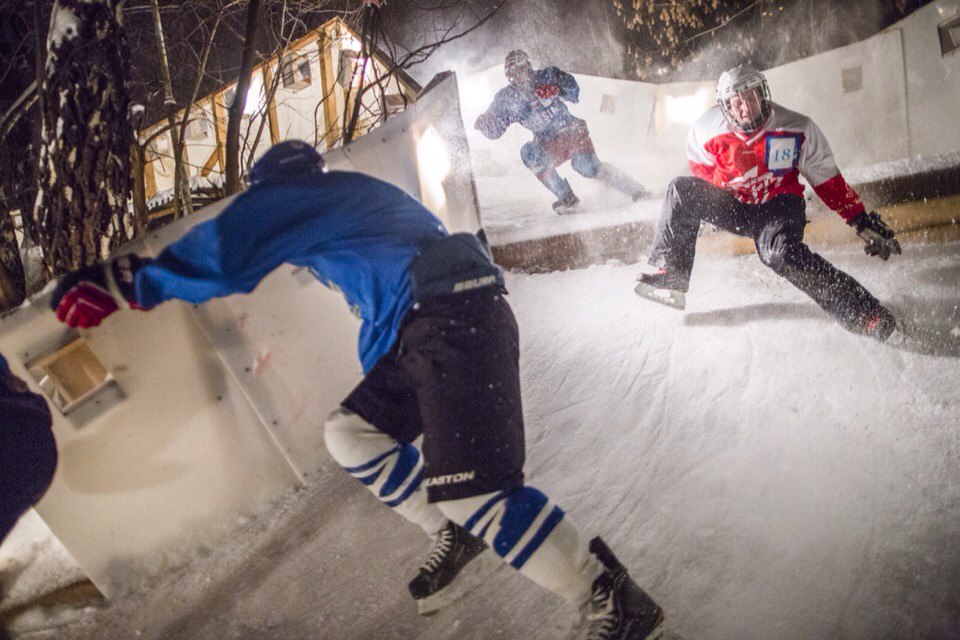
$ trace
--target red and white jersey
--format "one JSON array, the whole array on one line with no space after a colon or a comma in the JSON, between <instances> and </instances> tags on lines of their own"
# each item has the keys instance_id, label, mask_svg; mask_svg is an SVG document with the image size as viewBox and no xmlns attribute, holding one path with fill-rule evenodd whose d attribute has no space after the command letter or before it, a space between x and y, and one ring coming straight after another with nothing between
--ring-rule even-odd
<instances>
[{"instance_id":1,"label":"red and white jersey","mask_svg":"<svg viewBox=\"0 0 960 640\"><path fill-rule=\"evenodd\" d=\"M801 174L825 203L847 221L864 211L864 206L859 196L846 182L840 173L827 140L818 126L806 116L772 103L772 112L765 126L749 136L735 131L728 123L719 106L715 106L695 123L687 138L687 152L693 174L731 192L744 203L761 204L783 194L803 195L804 188L798 179Z\"/></svg>"}]
</instances>

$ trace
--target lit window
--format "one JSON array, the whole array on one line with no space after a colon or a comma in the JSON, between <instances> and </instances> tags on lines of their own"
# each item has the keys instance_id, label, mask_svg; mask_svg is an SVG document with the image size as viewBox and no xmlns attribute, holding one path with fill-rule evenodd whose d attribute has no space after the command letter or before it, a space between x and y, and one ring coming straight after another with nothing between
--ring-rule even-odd
<instances>
[{"instance_id":1,"label":"lit window","mask_svg":"<svg viewBox=\"0 0 960 640\"><path fill-rule=\"evenodd\" d=\"M282 65L281 74L284 88L295 91L310 85L311 81L311 74L309 61L306 56L300 55L293 55L285 58Z\"/></svg>"}]
</instances>

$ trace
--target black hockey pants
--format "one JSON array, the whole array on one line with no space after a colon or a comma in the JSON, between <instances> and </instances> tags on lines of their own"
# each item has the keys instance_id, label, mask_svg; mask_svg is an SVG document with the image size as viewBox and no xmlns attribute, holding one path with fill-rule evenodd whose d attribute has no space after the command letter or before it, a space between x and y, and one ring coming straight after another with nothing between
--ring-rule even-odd
<instances>
[{"instance_id":1,"label":"black hockey pants","mask_svg":"<svg viewBox=\"0 0 960 640\"><path fill-rule=\"evenodd\" d=\"M801 196L781 195L765 203L756 205L743 203L726 191L704 180L694 177L677 177L670 184L655 234L649 263L655 266L662 266L688 279L694 263L697 236L701 221L706 221L720 228L740 236L753 238L761 261L806 294L845 327L859 331L864 319L882 309L880 302L852 277L832 265L802 242L805 224L805 202Z\"/></svg>"}]
</instances>

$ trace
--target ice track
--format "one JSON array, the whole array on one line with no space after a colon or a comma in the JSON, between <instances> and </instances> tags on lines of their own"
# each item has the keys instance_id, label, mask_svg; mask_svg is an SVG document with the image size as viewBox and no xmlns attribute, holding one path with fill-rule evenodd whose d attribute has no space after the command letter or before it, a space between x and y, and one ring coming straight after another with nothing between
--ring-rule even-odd
<instances>
[{"instance_id":1,"label":"ice track","mask_svg":"<svg viewBox=\"0 0 960 640\"><path fill-rule=\"evenodd\" d=\"M826 254L904 316L925 327L938 357L898 350L849 334L752 256L734 259L701 258L696 267L685 313L638 299L632 291L637 266L609 265L547 275L509 277L508 288L521 328L529 481L551 495L587 533L601 533L635 576L666 607L669 625L690 639L960 639L960 358L960 245L906 246L903 256L884 264L851 250ZM33 639L336 639L340 640L561 639L570 614L557 600L506 570L457 605L429 619L418 618L405 586L429 547L420 531L389 514L331 461L309 488L292 497L272 518L246 525L233 546L219 549L185 569L60 629L25 635Z\"/></svg>"}]
</instances>

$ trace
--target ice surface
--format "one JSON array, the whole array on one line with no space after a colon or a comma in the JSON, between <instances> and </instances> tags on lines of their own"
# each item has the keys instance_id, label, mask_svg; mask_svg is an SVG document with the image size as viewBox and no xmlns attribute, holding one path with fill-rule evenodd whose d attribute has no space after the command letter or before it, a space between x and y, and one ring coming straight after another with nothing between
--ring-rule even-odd
<instances>
[{"instance_id":1,"label":"ice surface","mask_svg":"<svg viewBox=\"0 0 960 640\"><path fill-rule=\"evenodd\" d=\"M958 354L960 245L905 245L904 254L884 264L853 249L825 253L913 323L923 324L948 356L917 355L849 334L752 256L725 259L702 256L695 269L684 313L639 299L632 291L637 266L605 265L554 274L508 276L508 289L521 329L529 479L564 507L585 532L602 534L636 577L665 606L670 624L688 638L805 639L960 638L960 375ZM561 638L571 613L555 598L506 570L454 607L432 618L420 619L404 587L430 546L420 531L387 511L330 460L305 490L293 494L271 515L239 526L235 542L160 578L152 588L84 613L80 620L21 635L33 639L287 639L394 640Z\"/></svg>"}]
</instances>

